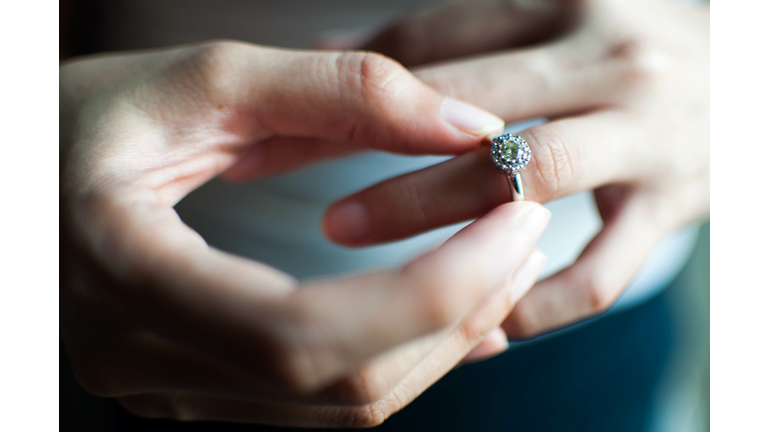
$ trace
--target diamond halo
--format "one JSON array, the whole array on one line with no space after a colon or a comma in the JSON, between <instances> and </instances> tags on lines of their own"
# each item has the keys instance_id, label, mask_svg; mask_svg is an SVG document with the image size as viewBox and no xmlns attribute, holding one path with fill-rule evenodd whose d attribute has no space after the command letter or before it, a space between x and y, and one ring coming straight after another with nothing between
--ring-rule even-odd
<instances>
[{"instance_id":1,"label":"diamond halo","mask_svg":"<svg viewBox=\"0 0 768 432\"><path fill-rule=\"evenodd\" d=\"M525 169L531 157L531 152L528 144L523 138L517 135L509 134L505 134L493 138L490 156L496 168L508 175L515 175Z\"/></svg>"}]
</instances>

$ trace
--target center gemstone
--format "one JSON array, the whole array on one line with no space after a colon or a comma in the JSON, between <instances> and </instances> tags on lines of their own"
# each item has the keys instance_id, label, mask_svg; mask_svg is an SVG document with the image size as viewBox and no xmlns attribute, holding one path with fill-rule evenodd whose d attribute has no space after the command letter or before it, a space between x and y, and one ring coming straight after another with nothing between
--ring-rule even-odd
<instances>
[{"instance_id":1,"label":"center gemstone","mask_svg":"<svg viewBox=\"0 0 768 432\"><path fill-rule=\"evenodd\" d=\"M521 148L518 144L512 141L504 141L501 145L501 150L504 156L511 158L516 158Z\"/></svg>"},{"instance_id":2,"label":"center gemstone","mask_svg":"<svg viewBox=\"0 0 768 432\"><path fill-rule=\"evenodd\" d=\"M511 173L516 174L524 169L529 161L531 156L530 148L526 142L519 135L505 134L494 138L491 150L491 158L497 168L507 173Z\"/></svg>"}]
</instances>

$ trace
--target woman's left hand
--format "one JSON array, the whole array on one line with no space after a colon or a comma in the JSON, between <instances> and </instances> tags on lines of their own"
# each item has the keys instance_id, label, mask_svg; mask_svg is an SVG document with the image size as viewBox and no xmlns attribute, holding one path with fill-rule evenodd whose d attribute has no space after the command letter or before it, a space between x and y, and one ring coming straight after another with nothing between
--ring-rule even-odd
<instances>
[{"instance_id":1,"label":"woman's left hand","mask_svg":"<svg viewBox=\"0 0 768 432\"><path fill-rule=\"evenodd\" d=\"M534 157L522 175L527 199L542 203L592 188L604 226L573 265L539 283L516 305L503 327L511 338L530 337L597 314L613 304L659 240L669 232L709 212L709 9L655 1L562 0L534 3L518 1L474 0L451 4L404 19L372 40L367 46L411 66L505 48L512 50L417 68L415 74L442 93L478 105L511 122L542 116L554 120L519 134L529 143ZM429 229L481 216L510 198L505 177L494 170L486 147L465 154L444 163L386 181L335 203L326 216L326 232L333 241L352 246L363 246L401 238ZM361 202L374 222L372 232L353 238L334 228L343 224L336 210L346 203ZM530 42L549 40L531 47Z\"/></svg>"}]
</instances>

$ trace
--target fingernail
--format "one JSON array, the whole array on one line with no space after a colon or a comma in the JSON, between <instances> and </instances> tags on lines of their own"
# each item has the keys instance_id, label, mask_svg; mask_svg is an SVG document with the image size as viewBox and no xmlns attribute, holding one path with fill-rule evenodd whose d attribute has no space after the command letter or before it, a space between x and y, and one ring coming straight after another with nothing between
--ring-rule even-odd
<instances>
[{"instance_id":1,"label":"fingernail","mask_svg":"<svg viewBox=\"0 0 768 432\"><path fill-rule=\"evenodd\" d=\"M527 260L518 270L513 277L509 287L510 299L510 304L514 305L526 294L537 280L545 264L547 259L542 251L537 248L531 254Z\"/></svg>"},{"instance_id":2,"label":"fingernail","mask_svg":"<svg viewBox=\"0 0 768 432\"><path fill-rule=\"evenodd\" d=\"M455 127L467 133L482 136L501 133L504 127L504 121L496 115L470 104L451 98L446 98L443 102L440 108L440 114L445 121Z\"/></svg>"},{"instance_id":3,"label":"fingernail","mask_svg":"<svg viewBox=\"0 0 768 432\"><path fill-rule=\"evenodd\" d=\"M327 236L332 240L344 244L352 244L359 243L366 239L372 231L373 227L373 221L367 208L362 202L356 201L353 201L344 203L332 208L327 217L325 225Z\"/></svg>"}]
</instances>

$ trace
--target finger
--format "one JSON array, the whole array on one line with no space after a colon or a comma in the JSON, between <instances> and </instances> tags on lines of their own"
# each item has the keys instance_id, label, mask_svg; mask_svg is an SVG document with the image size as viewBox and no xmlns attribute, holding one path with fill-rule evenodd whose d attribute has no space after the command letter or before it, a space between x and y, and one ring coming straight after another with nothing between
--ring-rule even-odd
<instances>
[{"instance_id":1,"label":"finger","mask_svg":"<svg viewBox=\"0 0 768 432\"><path fill-rule=\"evenodd\" d=\"M460 101L447 98L425 84L396 62L378 54L359 52L303 52L266 48L238 42L216 42L156 53L141 54L114 60L107 66L114 69L143 70L152 77L129 97L131 107L102 127L110 133L86 135L82 140L88 144L73 149L64 169L77 171L75 178L89 181L66 186L68 192L123 181L133 181L163 192L165 201L174 204L193 189L232 166L249 146L276 136L317 139L321 141L352 143L359 147L406 153L461 153L477 147L482 137L502 130L504 122L493 114ZM108 157L98 158L86 152L84 148L109 148ZM302 156L304 161L329 155L322 150Z\"/></svg>"},{"instance_id":2,"label":"finger","mask_svg":"<svg viewBox=\"0 0 768 432\"><path fill-rule=\"evenodd\" d=\"M489 331L506 317L514 304L532 285L541 268L543 255L536 249L504 285L506 289L497 290L459 329L450 329L409 342L377 356L350 375L315 394L298 396L284 389L271 387L252 375L243 373L209 357L193 353L145 331L109 331L109 349L81 357L99 357L98 374L88 370L78 372L79 381L91 392L103 397L119 397L149 393L193 393L258 402L321 405L363 405L373 403L383 398L430 353L455 331L467 339L467 350L482 338L494 336ZM466 351L462 351L452 356L458 360Z\"/></svg>"},{"instance_id":3,"label":"finger","mask_svg":"<svg viewBox=\"0 0 768 432\"><path fill-rule=\"evenodd\" d=\"M495 329L514 307L516 302L533 286L540 274L547 259L537 248L529 256L525 263L521 265L517 271L507 279L503 289L499 290L475 312L461 323L458 328L422 361L417 368L411 371L392 392L385 397L369 406L369 412L381 415L384 419L401 409L419 396L421 392L433 384L446 373L456 366L459 360L464 357Z\"/></svg>"},{"instance_id":4,"label":"finger","mask_svg":"<svg viewBox=\"0 0 768 432\"><path fill-rule=\"evenodd\" d=\"M419 395L413 390L426 389L452 367L474 347L490 336L512 309L514 305L535 283L546 261L545 255L535 247L522 265L475 310L455 328L439 332L391 350L368 363L354 373L357 378L351 384L342 382L342 386L335 385L330 389L333 393L331 399L347 405L369 405L372 411L391 414L406 405ZM339 398L336 394L346 396Z\"/></svg>"},{"instance_id":5,"label":"finger","mask_svg":"<svg viewBox=\"0 0 768 432\"><path fill-rule=\"evenodd\" d=\"M484 147L440 164L388 180L343 199L331 206L324 217L323 226L327 237L335 242L350 246L358 246L399 239L438 227L476 218L511 199L506 177L498 172L489 158L489 149ZM652 152L643 141L642 133L634 122L623 115L610 112L601 112L582 117L564 119L531 128L519 134L531 145L532 157L526 169L521 173L526 199L541 203L577 192L592 189L606 183L632 179L644 173L644 159L652 157Z\"/></svg>"},{"instance_id":6,"label":"finger","mask_svg":"<svg viewBox=\"0 0 768 432\"><path fill-rule=\"evenodd\" d=\"M518 339L531 337L601 313L614 303L637 272L653 248L669 229L669 214L645 193L629 190L621 197L611 197L610 209L603 205L601 209L605 222L603 229L588 245L574 264L538 284L520 300L503 326L510 338ZM614 194L620 187L613 186L596 192L596 195Z\"/></svg>"},{"instance_id":7,"label":"finger","mask_svg":"<svg viewBox=\"0 0 768 432\"><path fill-rule=\"evenodd\" d=\"M249 140L260 141L251 147L242 160L225 172L225 177L234 180L243 180L299 167L307 163L348 153L356 149L369 148L405 153L459 153L475 148L482 137L502 131L503 121L493 114L459 101L444 97L418 80L401 66L387 58L369 53L301 53L271 52L267 59L261 51L249 62L245 61L239 68L259 78L252 83L240 77L245 83L245 99L254 101L246 116L260 126L250 128Z\"/></svg>"},{"instance_id":8,"label":"finger","mask_svg":"<svg viewBox=\"0 0 768 432\"><path fill-rule=\"evenodd\" d=\"M470 336L466 339L473 348L462 361L462 363L471 363L487 359L508 350L508 343L506 333L500 327L492 327L491 333L485 333L491 324L496 324L495 317L499 316L494 310L501 305L507 305L502 316L506 317L513 309L517 303L533 286L540 274L546 262L546 256L536 247L527 260L512 277L502 297L491 303L487 303L484 310L465 322L464 335L475 334L474 338ZM486 335L479 345L474 346L473 341L481 340L476 335ZM484 322L481 318L485 316L491 319ZM476 327L480 332L469 330Z\"/></svg>"},{"instance_id":9,"label":"finger","mask_svg":"<svg viewBox=\"0 0 768 432\"><path fill-rule=\"evenodd\" d=\"M562 40L546 45L518 51L500 53L425 67L415 71L416 76L441 93L479 106L498 115L508 122L520 121L537 117L555 118L612 106L624 100L627 95L643 90L646 82L645 77L652 76L659 67L664 67L653 56L631 46L597 45L586 36Z\"/></svg>"},{"instance_id":10,"label":"finger","mask_svg":"<svg viewBox=\"0 0 768 432\"><path fill-rule=\"evenodd\" d=\"M539 2L482 0L452 2L399 19L367 43L363 48L382 53L397 60L406 66L410 66L535 43L553 37L566 29L577 17L574 2L558 0Z\"/></svg>"},{"instance_id":11,"label":"finger","mask_svg":"<svg viewBox=\"0 0 768 432\"><path fill-rule=\"evenodd\" d=\"M461 357L465 355L499 325L512 307L514 302L532 286L540 273L545 261L540 251L535 251L510 279L505 288L500 290L481 308L466 320L445 339L414 369L409 369L409 374L393 389L385 395L355 407L349 407L334 405L318 406L291 404L259 403L188 393L161 393L138 395L119 398L122 405L135 414L145 417L169 417L181 420L207 420L232 421L290 426L315 427L370 427L380 424L387 418L411 402L425 389L450 370ZM368 373L361 371L362 377Z\"/></svg>"}]
</instances>

